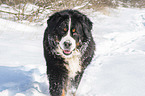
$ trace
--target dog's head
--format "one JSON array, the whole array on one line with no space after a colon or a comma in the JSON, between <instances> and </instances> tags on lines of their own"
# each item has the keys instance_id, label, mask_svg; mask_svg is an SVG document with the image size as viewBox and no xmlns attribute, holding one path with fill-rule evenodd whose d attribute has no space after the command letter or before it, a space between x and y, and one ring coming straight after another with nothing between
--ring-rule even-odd
<instances>
[{"instance_id":1,"label":"dog's head","mask_svg":"<svg viewBox=\"0 0 145 96\"><path fill-rule=\"evenodd\" d=\"M50 17L47 22L48 26L46 30L47 36L44 37L47 37L48 43L51 43L48 46L52 45L54 49L55 47L55 51L57 54L58 55L64 56L65 58L68 57L68 58L74 56L72 55L77 55L81 53L83 47L81 46L86 46L88 41L90 40L91 36L92 22L83 14L75 10L63 10L65 11L58 12L54 14L51 16Z\"/></svg>"}]
</instances>

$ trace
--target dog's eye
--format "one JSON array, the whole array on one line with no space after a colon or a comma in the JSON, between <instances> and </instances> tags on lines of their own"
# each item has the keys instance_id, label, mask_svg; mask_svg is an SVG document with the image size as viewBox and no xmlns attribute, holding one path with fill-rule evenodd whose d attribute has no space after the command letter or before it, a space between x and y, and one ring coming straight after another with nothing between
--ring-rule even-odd
<instances>
[{"instance_id":1,"label":"dog's eye","mask_svg":"<svg viewBox=\"0 0 145 96\"><path fill-rule=\"evenodd\" d=\"M65 33L67 30L67 28L64 28Z\"/></svg>"},{"instance_id":2,"label":"dog's eye","mask_svg":"<svg viewBox=\"0 0 145 96\"><path fill-rule=\"evenodd\" d=\"M76 29L72 29L73 34L75 31L76 33Z\"/></svg>"},{"instance_id":3,"label":"dog's eye","mask_svg":"<svg viewBox=\"0 0 145 96\"><path fill-rule=\"evenodd\" d=\"M76 30L77 29L72 29L72 31L73 35L77 35Z\"/></svg>"}]
</instances>

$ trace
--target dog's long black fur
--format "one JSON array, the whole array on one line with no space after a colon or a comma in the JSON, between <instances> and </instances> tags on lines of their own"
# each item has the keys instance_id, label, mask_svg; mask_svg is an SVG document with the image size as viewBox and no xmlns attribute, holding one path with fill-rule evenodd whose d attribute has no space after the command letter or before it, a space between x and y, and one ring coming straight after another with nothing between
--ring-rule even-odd
<instances>
[{"instance_id":1,"label":"dog's long black fur","mask_svg":"<svg viewBox=\"0 0 145 96\"><path fill-rule=\"evenodd\" d=\"M77 72L77 74L74 79L71 79L70 81L73 87L74 85L75 89L77 89L83 74L86 68L90 63L93 57L95 48L95 44L91 33L92 25L92 23L88 17L87 19L87 16L83 14L78 11L74 10L62 10L64 11L57 12L50 16L47 22L48 25L45 31L44 36L43 43L45 60L46 60L47 69L47 73L49 80L49 88L51 96L62 96L63 92L62 90L67 86L66 82L68 82L68 74L69 70L66 68L65 64L67 64L69 63L65 61L65 58L58 54L56 50L58 44L61 39L65 34L60 32L61 28L61 23L71 17L72 19L72 23L75 27L76 25L76 30L79 30L78 35L79 40L76 40L77 43L79 43L79 45L77 45L77 49L80 51L81 55L81 71L79 72ZM74 93L71 94L75 94L75 91ZM74 38L76 39L75 36ZM66 89L65 92L67 91Z\"/></svg>"}]
</instances>

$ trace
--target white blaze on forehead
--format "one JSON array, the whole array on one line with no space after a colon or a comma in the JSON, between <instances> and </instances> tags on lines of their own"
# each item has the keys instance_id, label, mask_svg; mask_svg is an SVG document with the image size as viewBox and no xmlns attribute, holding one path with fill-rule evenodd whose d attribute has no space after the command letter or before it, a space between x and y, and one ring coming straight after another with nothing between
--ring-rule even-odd
<instances>
[{"instance_id":1,"label":"white blaze on forehead","mask_svg":"<svg viewBox=\"0 0 145 96\"><path fill-rule=\"evenodd\" d=\"M70 51L73 51L76 47L76 43L75 39L71 37L71 18L69 18L68 29L67 35L63 37L62 38L59 44L62 49L65 50L64 43L65 41L69 41L73 44L70 46Z\"/></svg>"},{"instance_id":2,"label":"white blaze on forehead","mask_svg":"<svg viewBox=\"0 0 145 96\"><path fill-rule=\"evenodd\" d=\"M71 27L71 18L69 18L69 27L68 34L70 37Z\"/></svg>"}]
</instances>

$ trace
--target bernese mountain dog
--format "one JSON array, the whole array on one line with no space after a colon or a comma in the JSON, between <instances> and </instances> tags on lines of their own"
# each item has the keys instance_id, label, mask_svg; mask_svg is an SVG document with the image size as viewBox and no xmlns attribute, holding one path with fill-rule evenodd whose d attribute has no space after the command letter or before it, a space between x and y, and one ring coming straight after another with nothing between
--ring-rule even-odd
<instances>
[{"instance_id":1,"label":"bernese mountain dog","mask_svg":"<svg viewBox=\"0 0 145 96\"><path fill-rule=\"evenodd\" d=\"M50 95L53 96L75 96L75 94L83 74L85 69L90 63L93 57L95 48L95 43L93 39L91 31L92 27L92 23L89 18L85 15L76 10L74 10L68 9L70 10L65 10L58 12L57 12L50 16L48 20L47 21L47 27L44 34L43 44L44 50L44 54L46 62L47 68L47 73L49 80L49 87Z\"/></svg>"}]
</instances>

